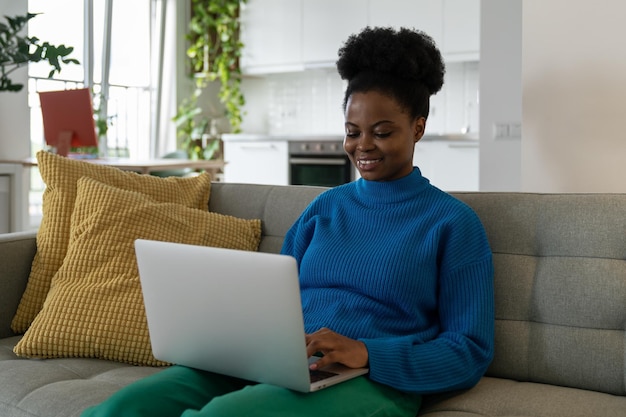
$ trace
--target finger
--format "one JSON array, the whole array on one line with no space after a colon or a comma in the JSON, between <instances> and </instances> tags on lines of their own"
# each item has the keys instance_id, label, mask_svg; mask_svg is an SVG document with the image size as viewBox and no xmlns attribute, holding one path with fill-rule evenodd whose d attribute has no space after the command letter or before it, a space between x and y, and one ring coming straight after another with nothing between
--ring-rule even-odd
<instances>
[{"instance_id":1,"label":"finger","mask_svg":"<svg viewBox=\"0 0 626 417\"><path fill-rule=\"evenodd\" d=\"M335 361L331 359L329 355L325 355L312 364L311 363L309 367L311 370L315 370L323 368L333 363L335 363Z\"/></svg>"},{"instance_id":2,"label":"finger","mask_svg":"<svg viewBox=\"0 0 626 417\"><path fill-rule=\"evenodd\" d=\"M310 357L317 354L319 356L323 355L327 348L326 344L317 337L308 338L306 345L307 352L307 356Z\"/></svg>"},{"instance_id":3,"label":"finger","mask_svg":"<svg viewBox=\"0 0 626 417\"><path fill-rule=\"evenodd\" d=\"M313 333L305 335L305 340L307 348L307 353L309 357L319 352L324 353L328 350L333 348L333 342L335 333L326 328L323 328Z\"/></svg>"}]
</instances>

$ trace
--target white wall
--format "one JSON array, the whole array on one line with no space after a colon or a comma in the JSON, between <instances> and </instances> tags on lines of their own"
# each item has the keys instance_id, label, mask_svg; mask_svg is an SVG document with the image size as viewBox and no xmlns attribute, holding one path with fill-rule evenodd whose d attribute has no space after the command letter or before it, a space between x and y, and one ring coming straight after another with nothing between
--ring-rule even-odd
<instances>
[{"instance_id":1,"label":"white wall","mask_svg":"<svg viewBox=\"0 0 626 417\"><path fill-rule=\"evenodd\" d=\"M12 74L11 79L15 82L20 82L25 85L24 89L19 93L7 92L0 92L0 159L7 159L24 158L29 156L30 148L30 135L29 114L27 88L27 69L24 67ZM0 17L4 23L4 16L10 16L23 15L27 13L27 1L4 0L0 0Z\"/></svg>"},{"instance_id":2,"label":"white wall","mask_svg":"<svg viewBox=\"0 0 626 417\"><path fill-rule=\"evenodd\" d=\"M626 37L626 3L621 0L576 1L566 0L523 0L523 13L522 79L523 85L523 135L521 151L523 191L556 192L626 192L626 46L623 41Z\"/></svg>"},{"instance_id":3,"label":"white wall","mask_svg":"<svg viewBox=\"0 0 626 417\"><path fill-rule=\"evenodd\" d=\"M623 18L626 14L626 3L619 0L601 0L594 2L563 0L481 0L481 48L480 81L481 90L480 187L482 191L575 192L626 192L626 49L623 42L626 36ZM493 139L493 125L497 123L513 123L522 120L522 139Z\"/></svg>"},{"instance_id":4,"label":"white wall","mask_svg":"<svg viewBox=\"0 0 626 417\"><path fill-rule=\"evenodd\" d=\"M263 76L247 77L243 78L242 89L246 99L245 114L241 129L245 133L255 133L284 135L295 134L320 135L344 135L344 118L342 107L345 85L334 67L327 68L289 73L281 73ZM460 134L466 130L472 133L478 132L478 118L479 66L477 62L447 62L445 80L442 90L431 98L431 110L426 129L426 134Z\"/></svg>"},{"instance_id":5,"label":"white wall","mask_svg":"<svg viewBox=\"0 0 626 417\"><path fill-rule=\"evenodd\" d=\"M480 115L480 151L479 190L484 191L519 191L521 186L521 137L518 136L504 139L495 139L493 130L495 124L520 124L522 119L521 51L522 33L522 0L481 0Z\"/></svg>"}]
</instances>

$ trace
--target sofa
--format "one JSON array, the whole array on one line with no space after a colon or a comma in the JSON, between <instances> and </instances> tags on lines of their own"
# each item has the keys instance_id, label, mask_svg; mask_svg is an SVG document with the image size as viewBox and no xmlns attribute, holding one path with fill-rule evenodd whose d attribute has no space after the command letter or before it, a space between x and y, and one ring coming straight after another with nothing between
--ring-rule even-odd
<instances>
[{"instance_id":1,"label":"sofa","mask_svg":"<svg viewBox=\"0 0 626 417\"><path fill-rule=\"evenodd\" d=\"M475 387L465 391L426 396L419 415L436 417L511 416L624 417L626 411L626 194L548 194L465 192L453 194L473 208L485 226L492 249L495 268L496 321L495 357L487 373ZM100 402L124 385L163 369L90 358L29 359L17 357L12 350L22 336L12 332L10 324L28 280L31 263L37 249L35 231L0 235L0 417L78 416L85 407ZM324 188L297 186L279 186L212 183L209 210L242 218L262 220L262 238L259 251L278 252L286 231L302 210Z\"/></svg>"}]
</instances>

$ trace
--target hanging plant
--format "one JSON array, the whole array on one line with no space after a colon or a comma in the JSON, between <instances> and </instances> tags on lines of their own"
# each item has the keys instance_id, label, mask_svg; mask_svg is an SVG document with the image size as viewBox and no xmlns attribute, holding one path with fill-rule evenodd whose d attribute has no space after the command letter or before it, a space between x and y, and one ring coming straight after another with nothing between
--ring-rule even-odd
<instances>
[{"instance_id":1,"label":"hanging plant","mask_svg":"<svg viewBox=\"0 0 626 417\"><path fill-rule=\"evenodd\" d=\"M239 60L243 47L239 34L240 25L239 16L240 3L245 3L245 0L192 0L192 13L187 38L190 42L187 54L192 68L195 73L196 87L200 89L204 89L209 81L220 81L219 98L225 109L226 116L230 123L232 132L236 133L241 131L242 113L241 109L245 102L244 96L241 90L241 72L239 66Z\"/></svg>"},{"instance_id":2,"label":"hanging plant","mask_svg":"<svg viewBox=\"0 0 626 417\"><path fill-rule=\"evenodd\" d=\"M204 135L209 122L208 118L202 115L202 110L198 104L198 99L201 93L201 88L196 88L191 96L183 100L179 107L176 115L173 119L176 125L178 138L179 147L187 151L187 154L190 159L204 159L204 151L202 148L202 136Z\"/></svg>"},{"instance_id":3,"label":"hanging plant","mask_svg":"<svg viewBox=\"0 0 626 417\"><path fill-rule=\"evenodd\" d=\"M14 83L9 76L17 69L26 65L30 62L46 61L53 67L47 77L51 78L55 73L61 72L61 64L79 64L78 60L67 57L72 53L74 48L63 45L56 46L46 42L42 42L36 37L23 36L19 35L25 28L29 20L38 15L29 13L23 16L6 17L7 24L0 22L0 91L17 92L23 90L24 84Z\"/></svg>"}]
</instances>

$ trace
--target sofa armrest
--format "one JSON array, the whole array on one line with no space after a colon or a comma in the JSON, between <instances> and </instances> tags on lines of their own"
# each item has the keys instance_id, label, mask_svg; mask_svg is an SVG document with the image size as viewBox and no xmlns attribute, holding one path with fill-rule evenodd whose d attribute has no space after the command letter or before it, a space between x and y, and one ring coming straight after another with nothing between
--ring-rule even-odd
<instances>
[{"instance_id":1,"label":"sofa armrest","mask_svg":"<svg viewBox=\"0 0 626 417\"><path fill-rule=\"evenodd\" d=\"M36 232L23 232L4 234L0 234L0 338L8 337L14 335L10 328L10 325L25 288L30 272L32 261L36 251Z\"/></svg>"}]
</instances>

